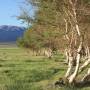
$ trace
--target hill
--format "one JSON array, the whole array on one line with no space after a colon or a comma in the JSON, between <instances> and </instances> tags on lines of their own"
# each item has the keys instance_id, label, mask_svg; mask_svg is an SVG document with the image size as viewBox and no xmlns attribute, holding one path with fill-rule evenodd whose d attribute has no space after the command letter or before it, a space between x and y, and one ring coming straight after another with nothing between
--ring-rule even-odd
<instances>
[{"instance_id":1,"label":"hill","mask_svg":"<svg viewBox=\"0 0 90 90\"><path fill-rule=\"evenodd\" d=\"M7 25L4 25L0 26L0 42L14 42L20 37L22 37L25 30L25 27L13 26Z\"/></svg>"}]
</instances>

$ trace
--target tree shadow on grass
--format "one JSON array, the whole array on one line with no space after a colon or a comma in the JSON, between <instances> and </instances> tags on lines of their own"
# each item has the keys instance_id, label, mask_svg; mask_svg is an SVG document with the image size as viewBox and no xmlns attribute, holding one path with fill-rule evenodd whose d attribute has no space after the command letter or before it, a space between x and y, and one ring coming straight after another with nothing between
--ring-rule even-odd
<instances>
[{"instance_id":1,"label":"tree shadow on grass","mask_svg":"<svg viewBox=\"0 0 90 90\"><path fill-rule=\"evenodd\" d=\"M81 82L83 81L77 81L76 83L76 81L72 84L68 84L64 83L65 81L61 78L60 80L55 82L55 86L64 87L65 90L82 90L82 88L85 88L90 87L90 81L86 80L88 81Z\"/></svg>"},{"instance_id":2,"label":"tree shadow on grass","mask_svg":"<svg viewBox=\"0 0 90 90\"><path fill-rule=\"evenodd\" d=\"M84 82L77 82L75 85L76 87L81 88L90 87L90 81L86 81Z\"/></svg>"}]
</instances>

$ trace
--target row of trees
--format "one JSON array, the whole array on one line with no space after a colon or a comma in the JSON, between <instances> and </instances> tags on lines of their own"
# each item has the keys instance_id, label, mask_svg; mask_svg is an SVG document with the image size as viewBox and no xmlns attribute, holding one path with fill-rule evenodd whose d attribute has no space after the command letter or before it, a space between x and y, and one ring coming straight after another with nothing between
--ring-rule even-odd
<instances>
[{"instance_id":1,"label":"row of trees","mask_svg":"<svg viewBox=\"0 0 90 90\"><path fill-rule=\"evenodd\" d=\"M19 16L19 19L21 19L25 21L27 21L27 23L31 23L32 24L32 28L27 30L22 40L20 40L21 45L25 47L34 49L35 50L39 50L42 48L48 48L52 51L63 50L65 49L66 56L68 64L68 68L66 74L65 73L65 78L63 81L64 84L68 83L71 84L75 82L76 80L76 79L87 66L90 62L90 57L89 50L90 42L89 44L90 36L89 38L90 32L89 30L90 26L89 27L90 19L90 0L26 0L26 1L29 5L33 4L32 5L35 9L35 14L32 18L28 15L30 14L24 15L24 14ZM90 69L87 74L84 76L80 82L86 82L84 81L88 78L87 77L90 79ZM85 59L84 61L82 60Z\"/></svg>"},{"instance_id":2,"label":"row of trees","mask_svg":"<svg viewBox=\"0 0 90 90\"><path fill-rule=\"evenodd\" d=\"M63 38L64 32L61 32L64 30L60 28L64 27L60 24L62 23L60 19L62 18L59 19L59 15L57 18L56 13L57 15L55 4L54 6L54 2L47 0L49 1L44 1L40 0L42 1L34 0L36 1L30 0L26 0L26 1L29 5L32 4L34 8L35 10L36 8L36 11L34 17L32 18L29 16L26 16L25 11L21 16L20 14L19 19L25 20L27 19L27 24L28 23L31 23L32 24L32 28L28 29L25 34L23 38L24 39L19 40L19 41L21 44L23 40L25 43L21 45L25 45L23 46L28 47L36 51L41 50L39 49L45 48L47 50L49 49L50 52L48 53L50 53L54 51L60 50L64 44L62 41L62 39L64 42ZM27 17L29 17L29 18L28 20ZM38 3L39 2L41 3ZM62 42L62 45L61 43Z\"/></svg>"}]
</instances>

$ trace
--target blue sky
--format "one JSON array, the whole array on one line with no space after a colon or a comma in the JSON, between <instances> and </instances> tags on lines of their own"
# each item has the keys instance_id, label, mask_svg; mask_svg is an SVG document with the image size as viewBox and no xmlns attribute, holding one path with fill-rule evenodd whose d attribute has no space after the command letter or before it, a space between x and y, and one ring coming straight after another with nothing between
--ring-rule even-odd
<instances>
[{"instance_id":1,"label":"blue sky","mask_svg":"<svg viewBox=\"0 0 90 90\"><path fill-rule=\"evenodd\" d=\"M25 0L0 0L0 25L10 25L21 26L25 26L25 24L22 24L21 21L17 20L17 18L13 16L16 16L20 14L20 6L22 6L22 2Z\"/></svg>"}]
</instances>

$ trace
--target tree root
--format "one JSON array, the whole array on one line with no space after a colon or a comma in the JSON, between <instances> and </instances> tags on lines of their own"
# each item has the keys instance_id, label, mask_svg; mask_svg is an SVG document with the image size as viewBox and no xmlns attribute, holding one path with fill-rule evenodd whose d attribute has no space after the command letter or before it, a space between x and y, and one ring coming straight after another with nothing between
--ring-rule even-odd
<instances>
[{"instance_id":1,"label":"tree root","mask_svg":"<svg viewBox=\"0 0 90 90\"><path fill-rule=\"evenodd\" d=\"M64 86L71 87L83 88L84 87L90 87L90 80L80 81L74 81L71 85L68 81L68 80L61 78L59 80L55 82L55 86L64 87Z\"/></svg>"}]
</instances>

